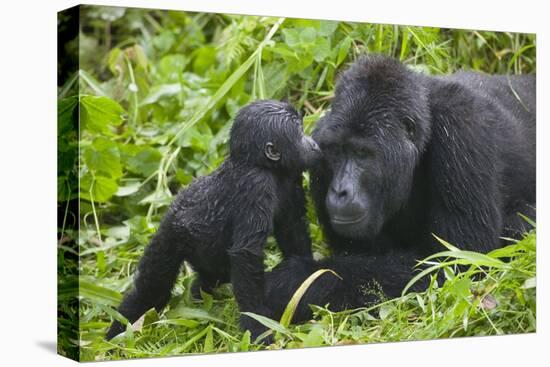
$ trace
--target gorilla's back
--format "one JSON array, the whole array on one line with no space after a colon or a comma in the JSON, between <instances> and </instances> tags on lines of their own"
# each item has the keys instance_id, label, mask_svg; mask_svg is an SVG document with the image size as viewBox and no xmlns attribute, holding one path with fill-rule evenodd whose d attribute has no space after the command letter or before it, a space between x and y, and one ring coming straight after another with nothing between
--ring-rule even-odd
<instances>
[{"instance_id":1,"label":"gorilla's back","mask_svg":"<svg viewBox=\"0 0 550 367\"><path fill-rule=\"evenodd\" d=\"M518 75L492 75L475 72L460 71L445 78L460 84L476 94L487 98L492 101L519 123L528 127L534 127L536 123L536 78L535 74Z\"/></svg>"}]
</instances>

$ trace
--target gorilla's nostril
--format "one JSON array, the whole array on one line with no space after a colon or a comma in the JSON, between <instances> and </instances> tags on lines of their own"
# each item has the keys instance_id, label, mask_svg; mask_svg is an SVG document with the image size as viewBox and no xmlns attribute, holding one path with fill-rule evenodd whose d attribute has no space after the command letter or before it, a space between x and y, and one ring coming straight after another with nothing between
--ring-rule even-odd
<instances>
[{"instance_id":1,"label":"gorilla's nostril","mask_svg":"<svg viewBox=\"0 0 550 367\"><path fill-rule=\"evenodd\" d=\"M344 191L337 192L337 197L341 199L347 197L348 193L347 190L342 190Z\"/></svg>"}]
</instances>

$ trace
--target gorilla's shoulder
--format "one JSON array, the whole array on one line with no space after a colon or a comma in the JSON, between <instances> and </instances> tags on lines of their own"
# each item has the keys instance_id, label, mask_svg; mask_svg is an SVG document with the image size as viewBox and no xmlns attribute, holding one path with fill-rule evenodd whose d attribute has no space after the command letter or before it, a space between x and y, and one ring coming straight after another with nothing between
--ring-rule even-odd
<instances>
[{"instance_id":1,"label":"gorilla's shoulder","mask_svg":"<svg viewBox=\"0 0 550 367\"><path fill-rule=\"evenodd\" d=\"M435 77L430 79L429 88L429 106L432 117L444 116L457 118L466 119L473 114L479 115L490 110L490 103L485 94L477 91L465 85L457 80L440 77ZM484 109L479 107L485 106Z\"/></svg>"}]
</instances>

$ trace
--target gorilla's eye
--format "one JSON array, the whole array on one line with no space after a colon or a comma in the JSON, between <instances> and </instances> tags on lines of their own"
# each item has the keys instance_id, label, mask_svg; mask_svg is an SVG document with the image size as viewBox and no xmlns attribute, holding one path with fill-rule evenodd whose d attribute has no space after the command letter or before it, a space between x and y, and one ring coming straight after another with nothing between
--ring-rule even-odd
<instances>
[{"instance_id":1,"label":"gorilla's eye","mask_svg":"<svg viewBox=\"0 0 550 367\"><path fill-rule=\"evenodd\" d=\"M372 151L369 149L365 147L357 147L354 152L358 157L365 158L371 155L372 155Z\"/></svg>"}]
</instances>

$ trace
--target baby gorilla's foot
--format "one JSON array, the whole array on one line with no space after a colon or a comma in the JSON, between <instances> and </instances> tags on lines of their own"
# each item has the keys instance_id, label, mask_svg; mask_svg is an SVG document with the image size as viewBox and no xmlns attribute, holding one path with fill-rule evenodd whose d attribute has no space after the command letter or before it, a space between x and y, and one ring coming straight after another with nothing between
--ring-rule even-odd
<instances>
[{"instance_id":1,"label":"baby gorilla's foot","mask_svg":"<svg viewBox=\"0 0 550 367\"><path fill-rule=\"evenodd\" d=\"M217 287L219 282L217 281L210 282L206 282L202 280L199 278L194 281L191 287L191 294L194 299L201 300L202 298L201 294L201 290L206 293L213 294L213 290Z\"/></svg>"}]
</instances>

